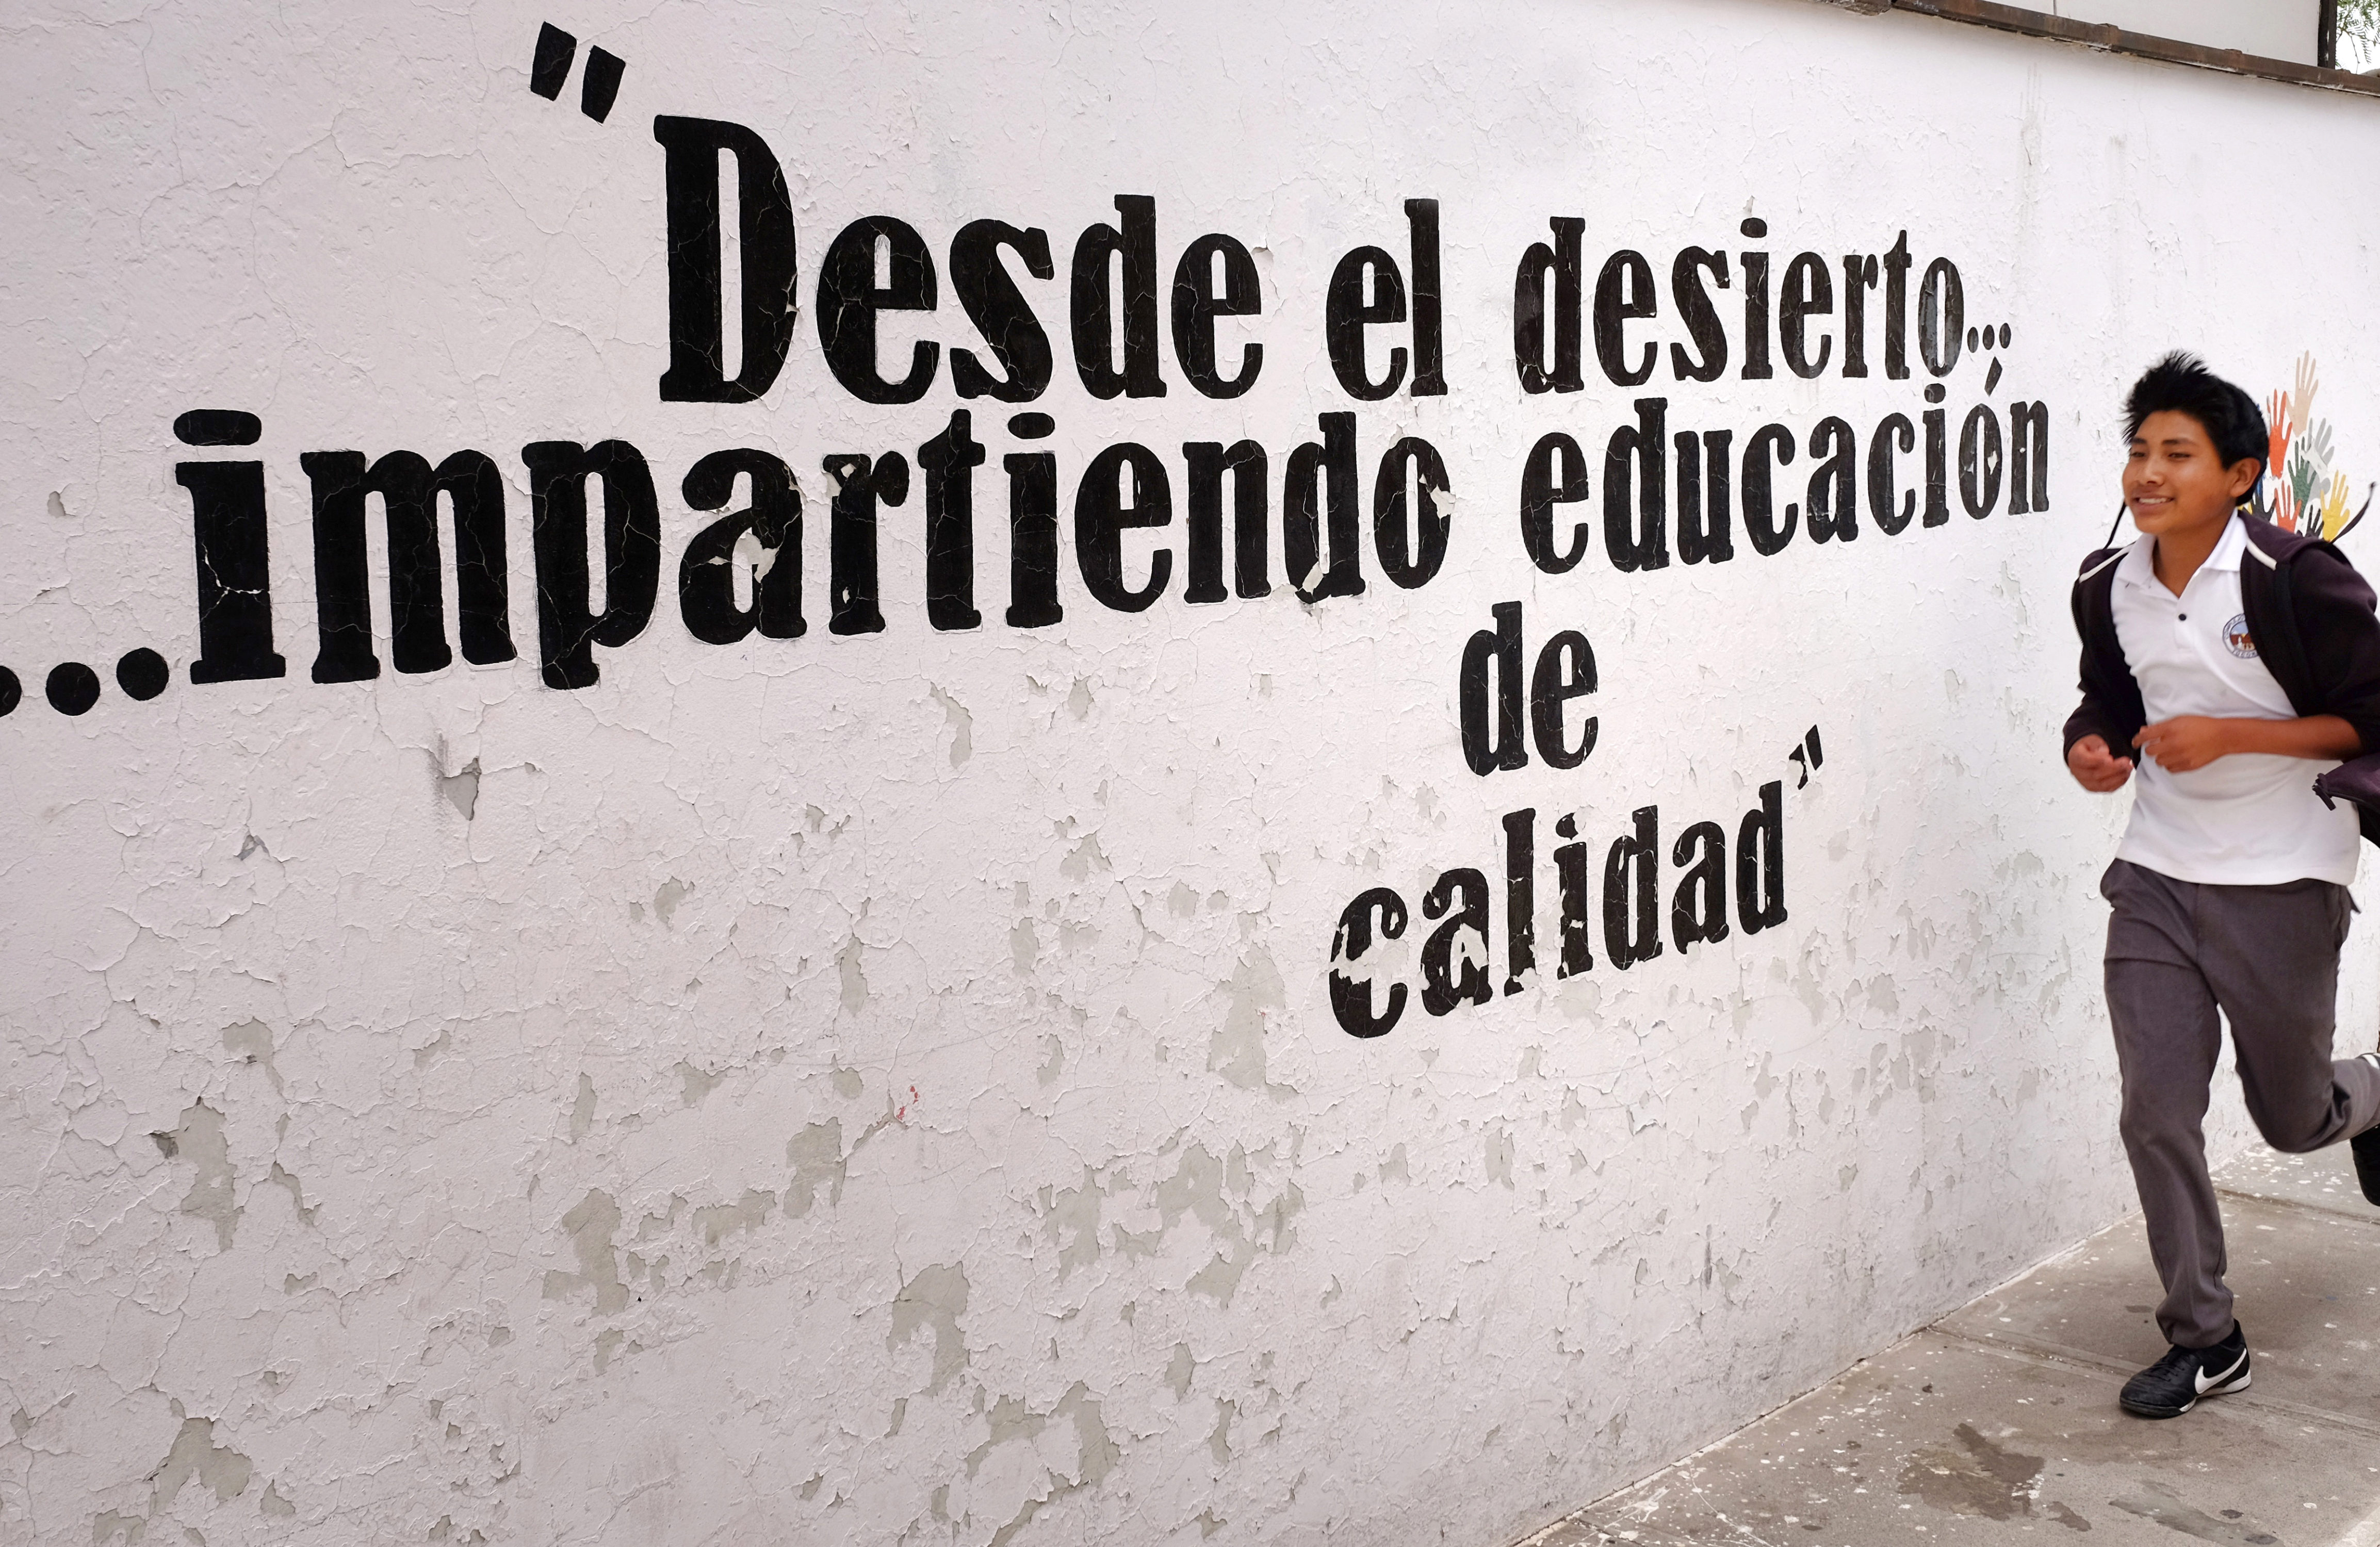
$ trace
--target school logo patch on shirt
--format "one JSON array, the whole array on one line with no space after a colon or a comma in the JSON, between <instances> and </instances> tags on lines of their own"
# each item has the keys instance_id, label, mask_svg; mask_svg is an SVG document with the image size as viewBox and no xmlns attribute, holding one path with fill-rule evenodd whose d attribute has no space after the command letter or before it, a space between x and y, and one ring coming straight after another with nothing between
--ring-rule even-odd
<instances>
[{"instance_id":1,"label":"school logo patch on shirt","mask_svg":"<svg viewBox=\"0 0 2380 1547\"><path fill-rule=\"evenodd\" d=\"M2255 659L2258 655L2257 647L2248 631L2243 613L2235 615L2223 628L2223 641L2229 653L2240 659Z\"/></svg>"}]
</instances>

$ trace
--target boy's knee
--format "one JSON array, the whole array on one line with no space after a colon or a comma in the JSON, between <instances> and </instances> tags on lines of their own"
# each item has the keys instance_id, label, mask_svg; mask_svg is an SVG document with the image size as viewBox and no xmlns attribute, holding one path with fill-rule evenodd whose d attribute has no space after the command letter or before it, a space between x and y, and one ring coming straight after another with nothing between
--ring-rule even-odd
<instances>
[{"instance_id":1,"label":"boy's knee","mask_svg":"<svg viewBox=\"0 0 2380 1547\"><path fill-rule=\"evenodd\" d=\"M2306 1154L2321 1148L2337 1136L2327 1131L2329 1112L2322 1108L2288 1113L2277 1113L2252 1108L2251 1115L2260 1133L2270 1146L2278 1151L2289 1154Z\"/></svg>"},{"instance_id":2,"label":"boy's knee","mask_svg":"<svg viewBox=\"0 0 2380 1547\"><path fill-rule=\"evenodd\" d=\"M2181 1134L2199 1134L2208 1104L2205 1089L2192 1089L2179 1082L2150 1079L2127 1079L2122 1091L2119 1117L2119 1133L2129 1141L2162 1142Z\"/></svg>"},{"instance_id":3,"label":"boy's knee","mask_svg":"<svg viewBox=\"0 0 2380 1547\"><path fill-rule=\"evenodd\" d=\"M2161 1112L2150 1105L2127 1103L2120 1112L2118 1125L2119 1137L2128 1154L2136 1156L2188 1146L2197 1134L2193 1125L2176 1123L2169 1113Z\"/></svg>"}]
</instances>

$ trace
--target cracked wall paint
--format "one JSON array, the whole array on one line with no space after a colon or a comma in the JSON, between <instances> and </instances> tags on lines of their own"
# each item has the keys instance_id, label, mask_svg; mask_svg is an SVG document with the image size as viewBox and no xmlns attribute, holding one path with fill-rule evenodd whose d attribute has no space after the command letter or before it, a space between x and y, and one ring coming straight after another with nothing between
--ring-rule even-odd
<instances>
[{"instance_id":1,"label":"cracked wall paint","mask_svg":"<svg viewBox=\"0 0 2380 1547\"><path fill-rule=\"evenodd\" d=\"M2380 283L2354 210L2289 245L2194 243L2233 176L2330 207L2327 175L2262 146L2380 150L2359 103L1931 23L1771 0L1416 8L863 8L186 6L131 17L28 0L4 32L1 445L0 658L26 687L0 731L0 1544L212 1542L1497 1542L1718 1434L2128 1207L2098 988L2096 876L2122 814L2067 789L2050 751L2071 689L2064 582L2104 527L2116 392L2179 328L2243 381L2280 381L2307 341L2303 296ZM921 493L881 512L882 635L827 629L828 453L918 446L959 404L858 405L827 373L809 311L834 233L892 212L943 253L963 221L1045 226L1061 268L1033 301L1056 327L1073 238L1133 192L1155 198L1165 259L1207 230L1249 245L1265 308L1223 336L1268 351L1245 396L1143 398L1091 399L1062 359L1045 400L1067 487L1103 445L1255 437L1281 457L1335 410L1320 306L1334 263L1359 243L1402 251L1405 197L1442 203L1449 394L1363 405L1364 444L1420 435L1450 456L1454 540L1438 580L1310 606L1276 595L1006 627L1009 513L989 461L977 489L978 630L930 626ZM1521 456L1556 429L1592 443L1631 414L1630 392L1522 395L1509 357L1513 257L1565 212L1587 218L1589 252L1725 246L1757 214L1777 260L1912 240L1960 257L1973 315L2014 321L2026 391L2056 405L2051 511L1648 574L1532 572L1513 537ZM670 554L701 529L676 479L719 447L772 446L801 477L808 634L701 645L666 607L585 693L545 689L531 661L318 684L307 451L501 452L516 562L531 549L519 445L618 433L652 459ZM1493 853L1500 815L1528 804L1609 839L1637 804L1740 813L1821 719L1827 762L1791 810L1791 919L1777 929L1562 981L1546 894L1537 971L1492 1002L1359 1043L1333 1023L1326 961L1341 904ZM656 114L751 124L785 161L804 308L784 374L759 404L657 403L670 349ZM281 681L192 686L190 507L167 426L192 406L260 415ZM1596 646L1601 739L1585 767L1472 775L1458 744L1456 657L1509 598ZM628 64L606 122L525 91L531 42L547 20ZM1891 382L1712 382L1708 423L1882 408ZM41 673L150 645L175 668L165 694L53 711ZM2380 323L2322 318L2336 400L2370 400ZM885 360L923 341L982 351L947 289L939 310L880 318ZM393 660L379 506L367 523L376 649ZM737 539L738 606L792 550ZM2380 1020L2380 983L2353 957L2342 1021ZM516 566L512 632L529 648L536 600ZM1419 931L1382 953L1385 975L1415 979ZM2215 1144L2247 1131L2225 1090Z\"/></svg>"},{"instance_id":2,"label":"cracked wall paint","mask_svg":"<svg viewBox=\"0 0 2380 1547\"><path fill-rule=\"evenodd\" d=\"M188 1160L193 1171L190 1186L180 1201L179 1211L209 1222L215 1229L219 1250L229 1251L236 1236L239 1215L234 1202L235 1178L225 1138L221 1115L202 1101L184 1111L181 1121L173 1130L151 1136L165 1157ZM226 1029L226 1046L232 1041L232 1030Z\"/></svg>"},{"instance_id":3,"label":"cracked wall paint","mask_svg":"<svg viewBox=\"0 0 2380 1547\"><path fill-rule=\"evenodd\" d=\"M892 1325L886 1335L887 1349L898 1348L922 1329L930 1334L932 1360L928 1394L938 1392L971 1360L957 1321L966 1311L970 1288L963 1264L927 1265L903 1285L892 1302Z\"/></svg>"}]
</instances>

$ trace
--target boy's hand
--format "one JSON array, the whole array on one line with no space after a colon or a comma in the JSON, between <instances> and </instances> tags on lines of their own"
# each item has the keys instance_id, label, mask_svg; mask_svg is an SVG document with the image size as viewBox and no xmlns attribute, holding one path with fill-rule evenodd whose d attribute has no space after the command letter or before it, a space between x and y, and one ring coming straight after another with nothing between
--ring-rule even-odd
<instances>
[{"instance_id":1,"label":"boy's hand","mask_svg":"<svg viewBox=\"0 0 2380 1547\"><path fill-rule=\"evenodd\" d=\"M2124 786L2132 772L2133 765L2130 759L2112 756L2103 737L2093 733L2079 740L2068 750L2067 760L2070 770L2082 787L2094 792L2111 792Z\"/></svg>"},{"instance_id":2,"label":"boy's hand","mask_svg":"<svg viewBox=\"0 0 2380 1547\"><path fill-rule=\"evenodd\" d=\"M2181 716L2145 726L2133 739L2142 755L2154 759L2166 771L2175 773L2192 771L2204 767L2237 749L2232 743L2230 720L2204 716Z\"/></svg>"}]
</instances>

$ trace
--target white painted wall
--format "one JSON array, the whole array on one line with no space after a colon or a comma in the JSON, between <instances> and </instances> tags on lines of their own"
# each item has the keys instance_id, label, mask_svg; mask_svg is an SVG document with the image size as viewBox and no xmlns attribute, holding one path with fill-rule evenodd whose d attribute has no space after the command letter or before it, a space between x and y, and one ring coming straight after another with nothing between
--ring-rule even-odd
<instances>
[{"instance_id":1,"label":"white painted wall","mask_svg":"<svg viewBox=\"0 0 2380 1547\"><path fill-rule=\"evenodd\" d=\"M2256 55L2310 65L2317 63L2321 0L2052 0L2044 7L2053 14L2216 48L2236 49Z\"/></svg>"},{"instance_id":2,"label":"white painted wall","mask_svg":"<svg viewBox=\"0 0 2380 1547\"><path fill-rule=\"evenodd\" d=\"M119 17L33 0L2 41L0 654L25 691L1 726L0 1542L785 1541L1495 1543L1773 1405L2126 1208L2092 892L2123 812L2072 789L2055 755L2073 674L2065 582L2112 512L2120 388L2158 351L2191 344L2262 393L2315 349L2342 469L2380 477L2372 221L2334 175L2380 151L2371 104L1902 17L1740 0L1418 6L757 7L577 0L574 8L195 5ZM1925 381L1823 376L1616 386L1524 395L1510 357L1514 265L1561 215L1581 216L1589 273L1622 248L1655 259L1662 306L1629 340L1681 341L1667 265L1679 248L1879 253L1955 261L1970 320L2012 330L1947 376L1950 440L1975 404L2048 403L2049 509L1949 521L1760 556L1621 574L1600 535L1566 574L1532 569L1514 514L1527 451L1556 429L1599 452L1640 394L1665 394L1672 427L1732 431L1922 415ZM1007 406L953 397L947 362L915 405L863 405L831 378L813 325L819 264L836 231L880 212L917 226L936 256L975 218L1047 228L1061 278L1024 285L1060 357L1049 395L1067 510L1062 623L1007 627ZM514 663L319 685L305 452L485 449L507 478ZM668 326L659 113L748 125L783 158L798 228L802 318L783 376L758 405L662 403ZM1164 398L1095 400L1074 376L1063 328L1067 257L1120 193L1156 198L1161 262L1209 230L1246 242L1262 273L1262 376L1244 398L1200 398L1166 345ZM1783 786L1788 920L1634 964L1557 979L1556 817L1576 815L1594 886L1633 810L1736 828L1769 780ZM1183 485L1182 442L1250 436L1272 453L1272 597L1187 605L1180 528L1128 536L1130 573L1173 549L1167 594L1130 615L1092 601L1075 562L1075 481L1099 447L1145 441ZM540 684L524 444L630 440L660 485L662 605L584 691ZM1499 818L1535 809L1538 970L1517 993L1358 1041L1334 1022L1327 985L1341 909L1375 885L1415 909L1449 866L1482 867L1497 896L1491 970L1506 973ZM1279 567L1281 462L1333 412L1354 412L1364 459L1414 434L1447 458L1453 539L1437 578L1300 605ZM883 633L827 631L828 453L915 447L973 408L980 629L937 633L925 617L920 493L885 517ZM781 453L806 491L804 638L700 644L674 606L690 465L735 445ZM200 406L260 414L280 680L200 685L188 459L169 427ZM1593 641L1600 739L1584 767L1473 774L1459 750L1456 677L1466 639L1517 599L1533 650L1558 627ZM1405 254L1404 199L1442 203L1448 393L1354 403L1327 365L1320 317L1333 264L1362 243ZM533 37L550 19L627 61L608 123L526 90ZM163 696L134 703L108 668L144 645L174 666ZM68 718L42 692L57 662L100 667L97 707ZM944 284L941 308L886 330L983 351ZM2235 201L2325 208L2278 241ZM2380 1004L2359 951L2344 1013L2362 1038ZM1825 761L1804 790L1788 755L1816 724Z\"/></svg>"}]
</instances>

